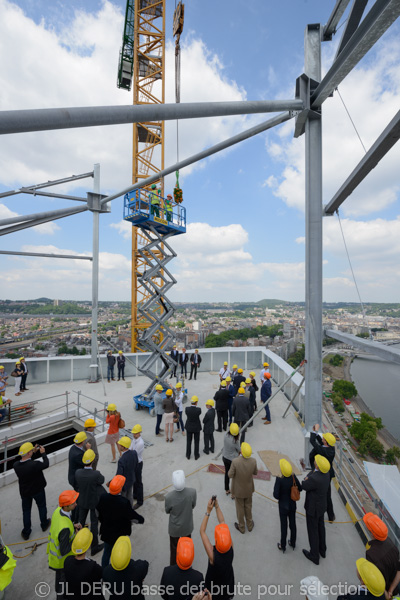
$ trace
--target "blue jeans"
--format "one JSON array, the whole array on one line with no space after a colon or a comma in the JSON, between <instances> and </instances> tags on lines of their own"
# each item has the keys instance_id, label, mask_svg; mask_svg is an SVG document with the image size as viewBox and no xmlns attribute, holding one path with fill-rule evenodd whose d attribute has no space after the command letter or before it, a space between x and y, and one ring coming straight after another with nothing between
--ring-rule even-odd
<instances>
[{"instance_id":1,"label":"blue jeans","mask_svg":"<svg viewBox=\"0 0 400 600\"><path fill-rule=\"evenodd\" d=\"M107 371L107 380L114 379L114 366L109 366L108 364Z\"/></svg>"},{"instance_id":2,"label":"blue jeans","mask_svg":"<svg viewBox=\"0 0 400 600\"><path fill-rule=\"evenodd\" d=\"M7 413L7 409L5 408L1 408L0 411L0 422L6 417Z\"/></svg>"},{"instance_id":3,"label":"blue jeans","mask_svg":"<svg viewBox=\"0 0 400 600\"><path fill-rule=\"evenodd\" d=\"M156 432L155 430L156 435L160 433L160 427L163 415L164 414L158 414L156 415L157 419L156 426Z\"/></svg>"},{"instance_id":4,"label":"blue jeans","mask_svg":"<svg viewBox=\"0 0 400 600\"><path fill-rule=\"evenodd\" d=\"M268 403L265 407L265 411L267 420L270 421L271 421L271 418L270 411Z\"/></svg>"},{"instance_id":5,"label":"blue jeans","mask_svg":"<svg viewBox=\"0 0 400 600\"><path fill-rule=\"evenodd\" d=\"M104 549L102 557L102 561L101 563L103 570L108 564L109 566L112 549L112 545L106 542L104 542Z\"/></svg>"},{"instance_id":6,"label":"blue jeans","mask_svg":"<svg viewBox=\"0 0 400 600\"><path fill-rule=\"evenodd\" d=\"M177 428L179 432L180 426L183 433L185 431L184 424L182 418L182 412L184 411L178 411L179 413L179 420L177 424Z\"/></svg>"},{"instance_id":7,"label":"blue jeans","mask_svg":"<svg viewBox=\"0 0 400 600\"><path fill-rule=\"evenodd\" d=\"M44 489L31 497L22 497L23 525L23 533L26 535L30 535L31 531L31 513L32 501L35 500L39 511L39 515L42 528L47 525L47 512L45 491Z\"/></svg>"},{"instance_id":8,"label":"blue jeans","mask_svg":"<svg viewBox=\"0 0 400 600\"><path fill-rule=\"evenodd\" d=\"M234 397L230 397L228 398L228 402L229 420L229 426L232 422L232 409Z\"/></svg>"}]
</instances>

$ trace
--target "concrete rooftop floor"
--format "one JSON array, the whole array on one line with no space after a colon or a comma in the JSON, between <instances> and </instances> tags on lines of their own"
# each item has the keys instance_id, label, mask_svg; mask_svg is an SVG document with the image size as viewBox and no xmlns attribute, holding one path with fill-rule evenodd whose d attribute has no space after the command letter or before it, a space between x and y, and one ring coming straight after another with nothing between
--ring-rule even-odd
<instances>
[{"instance_id":1,"label":"concrete rooftop floor","mask_svg":"<svg viewBox=\"0 0 400 600\"><path fill-rule=\"evenodd\" d=\"M224 494L223 475L208 473L207 466L213 458L202 453L199 461L185 458L186 438L179 433L174 435L174 443L167 445L164 438L154 437L155 419L145 410L135 411L132 398L143 391L149 382L145 377L133 377L125 381L105 383L106 397L101 383L91 384L85 381L30 385L28 376L27 384L30 389L17 399L8 391L15 404L80 390L84 394L101 402L115 402L129 429L138 422L142 425L144 439L154 445L145 448L143 477L145 497L151 495L140 510L145 519L145 525L134 525L131 537L133 558L147 559L151 565L145 584L159 584L163 569L169 562L168 516L164 513L164 498L174 470L183 469L187 477L186 485L197 489L197 504L194 514L194 530L195 558L193 566L205 575L207 568L207 559L199 534L199 529L209 498L216 493L226 521L230 528L234 546L234 568L236 584L251 585L251 598L285 595L294 598L300 598L300 580L309 575L316 575L323 583L331 586L342 582L351 585L357 582L355 560L364 555L365 549L353 525L341 521L349 521L349 516L333 485L332 494L337 522L326 525L327 537L327 558L316 567L304 557L301 550L309 547L304 516L297 514L297 544L294 552L289 546L284 555L276 548L280 537L278 505L265 497L272 498L274 477L269 481L255 480L256 492L253 496L254 531L242 535L233 527L236 520L235 502ZM274 450L287 454L297 465L304 454L304 440L301 428L291 411L285 419L281 418L288 402L280 392L271 403L272 425L264 426L260 415L245 438L252 446L259 470L267 470L257 452L261 450ZM31 556L18 560L12 583L7 589L8 598L32 600L42 597L54 598L54 574L47 566L46 544L43 544ZM2 536L6 544L21 541L22 513L17 481L1 489L1 508ZM56 507L59 493L68 488L67 473L68 466L66 460L45 470L47 503L49 517ZM187 382L188 396L196 394L204 415L206 399L213 398L219 382L217 372L200 372L196 381ZM99 446L100 459L98 468L108 481L115 474L116 465L111 463L110 447L104 443ZM32 509L32 540L11 548L18 555L26 554L33 539L43 537L35 504ZM42 401L36 408L35 415L44 414L64 405L63 398L58 397ZM51 592L40 597L34 587L40 582L49 583ZM217 521L214 510L207 531L211 542ZM217 453L222 447L224 433L215 433ZM94 403L86 398L81 399L84 408L93 408ZM304 491L298 506L298 511L304 513ZM338 592L333 591L329 598L336 598ZM268 587L258 592L257 585ZM76 401L76 394L72 393L70 398ZM214 463L223 464L221 457ZM236 598L246 596L238 592ZM100 563L101 553L96 559Z\"/></svg>"}]
</instances>

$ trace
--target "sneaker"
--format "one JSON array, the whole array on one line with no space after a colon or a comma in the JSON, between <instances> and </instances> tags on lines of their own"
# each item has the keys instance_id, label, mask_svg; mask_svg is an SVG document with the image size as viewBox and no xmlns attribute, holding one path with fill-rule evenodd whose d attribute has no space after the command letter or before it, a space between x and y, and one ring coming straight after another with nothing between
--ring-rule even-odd
<instances>
[{"instance_id":1,"label":"sneaker","mask_svg":"<svg viewBox=\"0 0 400 600\"><path fill-rule=\"evenodd\" d=\"M137 502L136 502L133 507L133 510L136 510L138 509L143 505L141 504Z\"/></svg>"},{"instance_id":2,"label":"sneaker","mask_svg":"<svg viewBox=\"0 0 400 600\"><path fill-rule=\"evenodd\" d=\"M115 458L110 461L112 463L116 463L117 461L117 459Z\"/></svg>"},{"instance_id":3,"label":"sneaker","mask_svg":"<svg viewBox=\"0 0 400 600\"><path fill-rule=\"evenodd\" d=\"M182 435L185 436L186 435L184 431L182 431Z\"/></svg>"},{"instance_id":4,"label":"sneaker","mask_svg":"<svg viewBox=\"0 0 400 600\"><path fill-rule=\"evenodd\" d=\"M156 437L164 437L162 433L158 433L157 435L156 433Z\"/></svg>"},{"instance_id":5,"label":"sneaker","mask_svg":"<svg viewBox=\"0 0 400 600\"><path fill-rule=\"evenodd\" d=\"M47 520L46 524L41 526L43 532L45 532L49 527L51 523L51 519L47 519Z\"/></svg>"}]
</instances>

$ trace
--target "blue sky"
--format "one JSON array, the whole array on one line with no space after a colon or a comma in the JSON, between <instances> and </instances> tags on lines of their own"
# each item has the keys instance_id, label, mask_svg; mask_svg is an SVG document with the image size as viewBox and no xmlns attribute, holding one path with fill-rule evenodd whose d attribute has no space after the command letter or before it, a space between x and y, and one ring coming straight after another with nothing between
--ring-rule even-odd
<instances>
[{"instance_id":1,"label":"blue sky","mask_svg":"<svg viewBox=\"0 0 400 600\"><path fill-rule=\"evenodd\" d=\"M187 234L173 239L179 257L169 266L179 282L169 294L173 300L228 301L273 298L304 301L304 137L294 141L292 121L180 172L189 225ZM71 106L131 104L132 95L115 87L126 2L89 0L50 3L46 0L0 0L0 55L9 57L0 65L0 110ZM303 42L306 23L325 23L334 5L334 0L235 1L187 0L182 48L181 102L294 98L295 79L303 72ZM101 163L101 193L115 192L131 183L131 129L130 125L3 136L0 148L0 191L92 170L93 163ZM394 302L400 298L400 233L398 168L400 148L396 146L341 209L341 219L363 301ZM400 108L400 27L397 21L339 89L367 149ZM1 298L21 299L43 296L77 299L91 298L90 266L89 262L2 256ZM327 202L365 153L337 93L323 106L323 156L324 172L323 203ZM122 220L122 199L112 201L112 213L100 217L100 300L130 300L130 228ZM91 214L87 213L2 237L0 249L91 254ZM328 301L358 301L336 217L324 220L324 299ZM180 122L180 159L189 156L270 117L257 115ZM71 202L19 195L0 201L0 218L77 205ZM167 1L166 101L174 102L174 72L172 30L173 1ZM176 162L175 123L166 124L166 166ZM341 29L333 42L323 43L323 68L325 72L332 62ZM58 190L84 196L91 188L91 179ZM166 178L166 189L173 187L173 176Z\"/></svg>"}]
</instances>

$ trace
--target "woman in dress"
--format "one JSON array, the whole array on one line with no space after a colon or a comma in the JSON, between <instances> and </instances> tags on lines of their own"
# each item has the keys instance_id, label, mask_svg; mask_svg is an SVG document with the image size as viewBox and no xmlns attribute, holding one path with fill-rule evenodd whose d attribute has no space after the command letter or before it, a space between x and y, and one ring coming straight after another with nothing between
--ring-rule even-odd
<instances>
[{"instance_id":1,"label":"woman in dress","mask_svg":"<svg viewBox=\"0 0 400 600\"><path fill-rule=\"evenodd\" d=\"M111 463L116 463L116 444L119 439L119 427L120 415L115 404L112 403L107 406L107 412L106 423L110 425L105 439L105 443L109 443L111 447L112 457ZM118 453L121 455L121 452Z\"/></svg>"}]
</instances>

